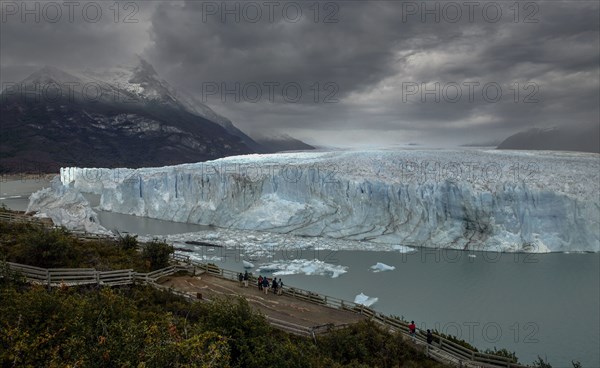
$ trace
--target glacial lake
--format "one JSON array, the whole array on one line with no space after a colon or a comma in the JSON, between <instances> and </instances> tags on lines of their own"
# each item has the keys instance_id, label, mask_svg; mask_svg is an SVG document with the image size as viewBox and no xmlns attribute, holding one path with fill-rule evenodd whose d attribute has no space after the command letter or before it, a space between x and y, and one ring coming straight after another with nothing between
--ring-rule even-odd
<instances>
[{"instance_id":1,"label":"glacial lake","mask_svg":"<svg viewBox=\"0 0 600 368\"><path fill-rule=\"evenodd\" d=\"M600 254L515 254L484 252L447 251L421 248L412 253L360 251L310 250L280 252L269 258L252 260L256 266L278 260L316 259L332 264L348 267L347 272L334 279L327 276L281 275L285 284L352 301L360 292L379 299L372 307L378 311L412 320L421 328L431 328L460 337L481 350L497 347L515 351L521 363L530 364L539 355L555 367L571 367L570 360L579 360L584 367L600 367ZM177 223L99 211L99 221L108 228L142 234L162 235L211 229L204 226ZM10 182L0 182L1 201L10 208L24 210L27 206L27 194L44 185L20 181ZM222 253L223 259L215 263L232 270L244 270L241 260L233 250L217 248L209 254ZM369 268L379 262L394 266L395 270L375 273ZM89 198L93 204L98 198Z\"/></svg>"}]
</instances>

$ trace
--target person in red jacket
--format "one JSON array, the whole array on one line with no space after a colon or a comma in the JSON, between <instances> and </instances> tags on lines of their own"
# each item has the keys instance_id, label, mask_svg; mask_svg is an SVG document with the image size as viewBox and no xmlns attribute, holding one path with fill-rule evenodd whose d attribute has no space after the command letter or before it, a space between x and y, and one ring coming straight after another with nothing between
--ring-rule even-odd
<instances>
[{"instance_id":1,"label":"person in red jacket","mask_svg":"<svg viewBox=\"0 0 600 368\"><path fill-rule=\"evenodd\" d=\"M416 339L416 326L414 322L415 321L411 321L411 322L408 327L409 329L409 333L413 340L414 342Z\"/></svg>"}]
</instances>

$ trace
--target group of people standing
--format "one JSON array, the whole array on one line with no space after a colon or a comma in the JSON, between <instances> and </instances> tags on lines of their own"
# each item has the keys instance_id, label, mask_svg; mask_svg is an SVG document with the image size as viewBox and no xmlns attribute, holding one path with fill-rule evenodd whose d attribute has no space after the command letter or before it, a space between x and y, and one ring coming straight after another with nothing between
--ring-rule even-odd
<instances>
[{"instance_id":1,"label":"group of people standing","mask_svg":"<svg viewBox=\"0 0 600 368\"><path fill-rule=\"evenodd\" d=\"M282 295L283 283L281 278L279 278L279 282L275 276L270 283L269 279L265 276L259 275L259 277L257 281L259 290L263 290L266 296L268 293L270 287L272 289L274 294L278 295Z\"/></svg>"},{"instance_id":2,"label":"group of people standing","mask_svg":"<svg viewBox=\"0 0 600 368\"><path fill-rule=\"evenodd\" d=\"M281 278L278 279L274 277L271 282L267 277L260 275L257 280L259 290L264 291L265 295L268 294L269 289L272 289L274 294L278 295L282 295L282 291L284 285ZM238 274L238 278L240 285L244 287L248 287L248 281L250 277L246 270L244 274L240 273Z\"/></svg>"},{"instance_id":3,"label":"group of people standing","mask_svg":"<svg viewBox=\"0 0 600 368\"><path fill-rule=\"evenodd\" d=\"M240 273L239 272L238 278L240 285L241 286L248 287L249 275L247 271L246 270L244 274Z\"/></svg>"}]
</instances>

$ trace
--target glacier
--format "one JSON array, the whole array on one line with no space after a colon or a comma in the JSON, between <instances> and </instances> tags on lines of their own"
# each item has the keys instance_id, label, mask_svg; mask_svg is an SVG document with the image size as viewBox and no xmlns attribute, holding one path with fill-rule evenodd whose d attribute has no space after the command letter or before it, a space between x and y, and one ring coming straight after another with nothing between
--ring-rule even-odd
<instances>
[{"instance_id":1,"label":"glacier","mask_svg":"<svg viewBox=\"0 0 600 368\"><path fill-rule=\"evenodd\" d=\"M418 246L491 251L560 252L569 251L600 251L600 158L597 154L545 151L507 151L463 149L380 150L304 152L237 156L205 162L155 168L128 169L80 168L61 168L60 177L62 184L79 191L100 194L100 210L173 221L211 225L225 229L258 231L307 237L320 237L391 245L393 249Z\"/></svg>"},{"instance_id":2,"label":"glacier","mask_svg":"<svg viewBox=\"0 0 600 368\"><path fill-rule=\"evenodd\" d=\"M50 187L42 189L30 195L27 213L35 213L34 217L46 218L50 218L54 224L59 224L69 230L82 231L98 234L112 235L111 232L100 225L97 214L91 208L88 202L80 192L62 184L57 176L50 183Z\"/></svg>"}]
</instances>

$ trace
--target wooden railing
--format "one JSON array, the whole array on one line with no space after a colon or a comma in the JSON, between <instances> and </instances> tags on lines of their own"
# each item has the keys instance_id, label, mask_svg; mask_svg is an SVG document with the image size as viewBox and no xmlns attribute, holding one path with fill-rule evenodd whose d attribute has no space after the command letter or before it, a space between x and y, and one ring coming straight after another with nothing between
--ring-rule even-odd
<instances>
[{"instance_id":1,"label":"wooden railing","mask_svg":"<svg viewBox=\"0 0 600 368\"><path fill-rule=\"evenodd\" d=\"M94 284L104 286L110 286L129 285L137 282L154 284L158 279L167 276L172 275L180 271L188 271L187 267L176 265L168 267L148 273L139 273L135 272L131 269L108 271L98 271L92 268L54 268L50 269L42 268L10 262L5 262L6 271L31 283L45 285L49 287L55 287L63 285L67 286L86 285ZM0 276L4 276L1 272Z\"/></svg>"},{"instance_id":2,"label":"wooden railing","mask_svg":"<svg viewBox=\"0 0 600 368\"><path fill-rule=\"evenodd\" d=\"M426 333L418 328L414 339L425 348L428 355L440 361L449 362L462 367L477 367L486 368L496 367L519 368L527 368L527 366L515 363L512 359L495 355L478 352L456 343L441 336L434 334L434 341L431 345L427 343ZM284 294L300 300L332 308L350 311L361 314L393 331L400 333L405 336L411 338L407 322L376 311L366 306L338 298L319 294L299 288L284 286L282 290ZM213 264L193 262L186 256L178 255L178 260L191 264L205 271L209 274L226 279L237 281L239 272L221 268ZM309 328L301 326L279 325L272 323L280 328L296 334L315 337L318 331L326 331L333 327L326 325ZM251 275L249 280L253 285L257 285L257 278Z\"/></svg>"},{"instance_id":3,"label":"wooden railing","mask_svg":"<svg viewBox=\"0 0 600 368\"><path fill-rule=\"evenodd\" d=\"M315 338L315 330L311 327L303 326L299 325L289 322L273 318L269 316L265 316L267 320L272 326L292 334L313 338Z\"/></svg>"},{"instance_id":4,"label":"wooden railing","mask_svg":"<svg viewBox=\"0 0 600 368\"><path fill-rule=\"evenodd\" d=\"M32 216L26 215L23 213L12 211L6 211L2 210L0 213L0 221L12 222L15 223L33 223L38 224L44 226L52 226L52 220L45 218L37 218Z\"/></svg>"}]
</instances>

